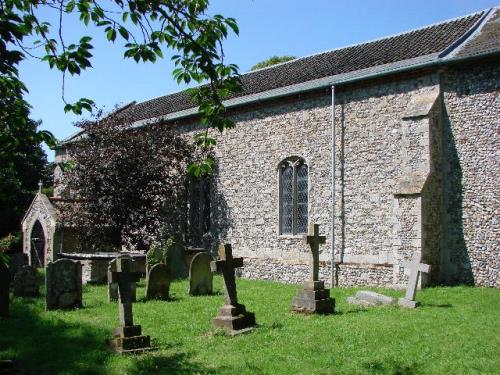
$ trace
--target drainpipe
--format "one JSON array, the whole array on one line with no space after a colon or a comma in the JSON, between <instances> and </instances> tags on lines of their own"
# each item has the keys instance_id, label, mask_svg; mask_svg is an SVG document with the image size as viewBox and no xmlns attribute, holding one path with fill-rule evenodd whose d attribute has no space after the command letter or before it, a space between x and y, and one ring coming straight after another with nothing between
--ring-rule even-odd
<instances>
[{"instance_id":1,"label":"drainpipe","mask_svg":"<svg viewBox=\"0 0 500 375\"><path fill-rule=\"evenodd\" d=\"M335 274L336 270L335 265L335 225L336 221L335 219L336 197L335 178L336 162L335 158L336 152L336 143L335 110L335 85L331 85L331 115L332 135L331 133L332 147L331 161L332 169L332 228L331 251L331 283L332 289L335 285L336 276Z\"/></svg>"}]
</instances>

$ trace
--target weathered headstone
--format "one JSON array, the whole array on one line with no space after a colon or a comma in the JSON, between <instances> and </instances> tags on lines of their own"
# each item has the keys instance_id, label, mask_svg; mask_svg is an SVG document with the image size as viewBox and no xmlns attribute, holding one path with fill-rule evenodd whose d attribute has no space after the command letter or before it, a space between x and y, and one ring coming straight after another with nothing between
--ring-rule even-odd
<instances>
[{"instance_id":1,"label":"weathered headstone","mask_svg":"<svg viewBox=\"0 0 500 375\"><path fill-rule=\"evenodd\" d=\"M169 266L171 273L173 279L183 278L187 278L188 274L188 267L186 259L186 254L185 247L181 244L175 242L171 248L168 253L167 265Z\"/></svg>"},{"instance_id":2,"label":"weathered headstone","mask_svg":"<svg viewBox=\"0 0 500 375\"><path fill-rule=\"evenodd\" d=\"M211 320L214 326L223 328L232 335L248 332L254 328L256 323L254 313L247 312L244 305L237 302L237 294L235 278L235 268L243 267L243 258L233 258L231 244L219 245L219 260L211 262L211 271L222 273L224 280L224 305L219 311L219 315Z\"/></svg>"},{"instance_id":3,"label":"weathered headstone","mask_svg":"<svg viewBox=\"0 0 500 375\"><path fill-rule=\"evenodd\" d=\"M167 264L160 263L153 266L149 271L147 279L146 292L146 299L150 299L169 300L169 293L171 278L171 274L170 269Z\"/></svg>"},{"instance_id":4,"label":"weathered headstone","mask_svg":"<svg viewBox=\"0 0 500 375\"><path fill-rule=\"evenodd\" d=\"M203 295L212 294L213 288L213 275L210 268L211 256L207 253L197 253L193 258L190 265L189 278L190 282L189 289L189 295Z\"/></svg>"},{"instance_id":5,"label":"weathered headstone","mask_svg":"<svg viewBox=\"0 0 500 375\"><path fill-rule=\"evenodd\" d=\"M69 308L82 307L82 268L80 262L67 259L60 259L54 262L49 262L46 269L45 283L46 291L46 310L52 310L60 308Z\"/></svg>"},{"instance_id":6,"label":"weathered headstone","mask_svg":"<svg viewBox=\"0 0 500 375\"><path fill-rule=\"evenodd\" d=\"M134 325L133 320L131 286L131 282L136 281L140 278L140 274L136 272L131 272L131 257L127 254L122 254L117 257L116 266L116 271L112 271L110 275L111 281L118 284L119 292L119 313L120 327L114 330L112 338L108 339L107 342L109 349L118 353L130 353L143 351L152 349L150 342L150 336L142 335L142 329L140 325Z\"/></svg>"},{"instance_id":7,"label":"weathered headstone","mask_svg":"<svg viewBox=\"0 0 500 375\"><path fill-rule=\"evenodd\" d=\"M313 313L322 314L329 314L334 312L335 304L335 299L330 298L330 290L324 288L324 282L319 280L319 245L326 243L326 237L319 235L319 224L311 224L309 231L309 235L305 236L305 242L310 245L312 254L311 259L311 270L310 279L305 285L303 289L299 290L292 302L292 310L296 312L309 314Z\"/></svg>"},{"instance_id":8,"label":"weathered headstone","mask_svg":"<svg viewBox=\"0 0 500 375\"><path fill-rule=\"evenodd\" d=\"M420 263L421 258L419 254L415 253L412 257L411 261L406 261L402 263L402 266L410 270L410 274L406 291L406 294L404 298L399 298L398 303L401 307L414 308L420 305L419 301L415 301L415 298L418 284L418 280L420 273L428 273L430 270L430 265Z\"/></svg>"},{"instance_id":9,"label":"weathered headstone","mask_svg":"<svg viewBox=\"0 0 500 375\"><path fill-rule=\"evenodd\" d=\"M348 303L352 304L373 306L374 305L391 305L396 302L395 298L390 297L385 295L370 291L358 291L354 297L348 297L347 299Z\"/></svg>"},{"instance_id":10,"label":"weathered headstone","mask_svg":"<svg viewBox=\"0 0 500 375\"><path fill-rule=\"evenodd\" d=\"M39 297L39 289L40 285L39 276L37 269L31 266L27 265L21 268L15 275L13 281L13 292L14 296L19 297Z\"/></svg>"},{"instance_id":11,"label":"weathered headstone","mask_svg":"<svg viewBox=\"0 0 500 375\"><path fill-rule=\"evenodd\" d=\"M0 264L0 317L9 317L9 304L10 274L8 268L2 264Z\"/></svg>"},{"instance_id":12,"label":"weathered headstone","mask_svg":"<svg viewBox=\"0 0 500 375\"><path fill-rule=\"evenodd\" d=\"M113 302L118 300L118 284L114 282L110 282L110 272L116 272L116 258L109 262L108 267L108 301ZM133 302L137 301L136 300L136 292L137 286L134 280L131 284L131 297ZM133 261L131 266L134 271L134 266L135 262Z\"/></svg>"}]
</instances>

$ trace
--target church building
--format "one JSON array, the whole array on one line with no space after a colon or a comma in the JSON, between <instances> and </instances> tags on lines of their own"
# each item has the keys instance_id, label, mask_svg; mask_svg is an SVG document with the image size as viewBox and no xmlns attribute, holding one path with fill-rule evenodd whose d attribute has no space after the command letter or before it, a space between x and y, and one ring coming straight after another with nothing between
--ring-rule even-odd
<instances>
[{"instance_id":1,"label":"church building","mask_svg":"<svg viewBox=\"0 0 500 375\"><path fill-rule=\"evenodd\" d=\"M194 245L206 245L214 254L218 243L231 243L235 256L245 257L241 277L297 283L308 278L310 251L303 238L311 224L318 224L327 242L320 246L320 278L330 285L402 287L407 280L401 263L416 253L432 268L424 283L466 283L500 288L500 96L500 8L488 10L376 40L316 54L243 74L243 91L224 102L237 126L221 134L212 133L217 138L215 171L202 196L208 212ZM201 129L196 107L185 93L179 92L140 103L133 103L123 109L137 127L163 120L180 134L191 137ZM60 198L48 198L39 193L26 217L24 252L31 254L30 237L36 222L43 224L43 215L35 214L36 209L46 210L49 224L45 237L46 259L52 259L59 248L71 251L55 233L57 214L49 206ZM78 135L65 140L56 155L56 163L67 158L65 146L78 141Z\"/></svg>"}]
</instances>

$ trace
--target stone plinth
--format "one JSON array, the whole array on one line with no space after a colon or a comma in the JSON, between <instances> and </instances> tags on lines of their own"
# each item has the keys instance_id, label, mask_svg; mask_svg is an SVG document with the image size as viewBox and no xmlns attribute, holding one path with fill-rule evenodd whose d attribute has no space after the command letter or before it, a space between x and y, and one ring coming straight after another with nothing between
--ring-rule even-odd
<instances>
[{"instance_id":1,"label":"stone plinth","mask_svg":"<svg viewBox=\"0 0 500 375\"><path fill-rule=\"evenodd\" d=\"M150 344L150 336L142 335L142 329L140 325L135 325L133 326L126 326L117 328L113 332L113 337L106 340L107 345L109 350L121 354L142 352L155 349Z\"/></svg>"},{"instance_id":2,"label":"stone plinth","mask_svg":"<svg viewBox=\"0 0 500 375\"><path fill-rule=\"evenodd\" d=\"M329 314L334 313L335 305L335 299L330 298L330 290L325 288L323 281L307 282L303 289L299 290L292 302L292 310L295 312L307 314Z\"/></svg>"},{"instance_id":3,"label":"stone plinth","mask_svg":"<svg viewBox=\"0 0 500 375\"><path fill-rule=\"evenodd\" d=\"M220 308L219 315L212 319L213 327L223 328L231 335L235 335L251 331L255 327L256 322L254 313L247 312L244 305L240 304L235 305L225 305Z\"/></svg>"}]
</instances>

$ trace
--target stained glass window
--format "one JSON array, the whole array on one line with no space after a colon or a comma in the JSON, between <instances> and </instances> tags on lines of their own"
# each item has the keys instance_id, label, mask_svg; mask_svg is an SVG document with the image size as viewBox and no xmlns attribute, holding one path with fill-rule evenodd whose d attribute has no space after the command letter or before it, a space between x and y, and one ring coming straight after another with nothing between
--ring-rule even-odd
<instances>
[{"instance_id":1,"label":"stained glass window","mask_svg":"<svg viewBox=\"0 0 500 375\"><path fill-rule=\"evenodd\" d=\"M280 166L280 234L289 235L301 234L306 233L308 220L308 168L303 159L299 158L291 158L283 161Z\"/></svg>"}]
</instances>

